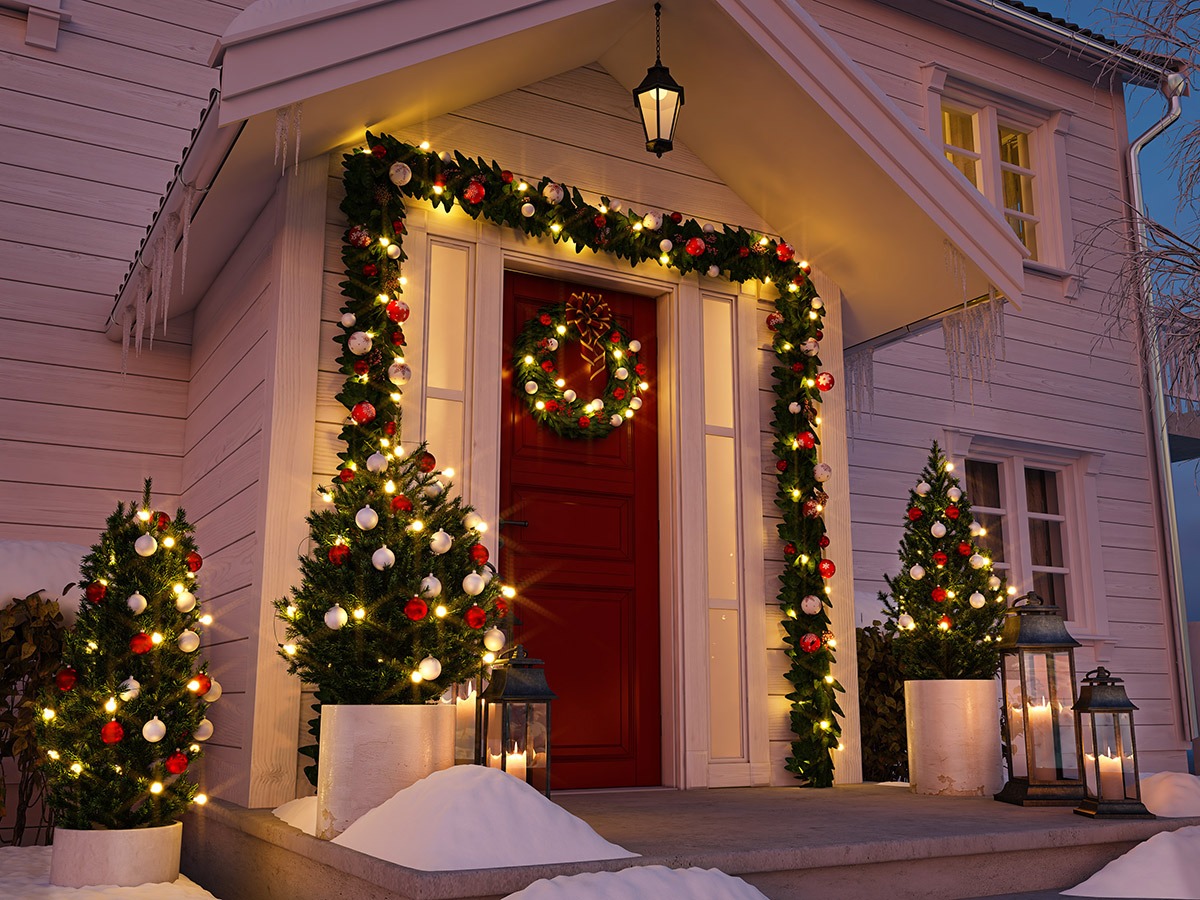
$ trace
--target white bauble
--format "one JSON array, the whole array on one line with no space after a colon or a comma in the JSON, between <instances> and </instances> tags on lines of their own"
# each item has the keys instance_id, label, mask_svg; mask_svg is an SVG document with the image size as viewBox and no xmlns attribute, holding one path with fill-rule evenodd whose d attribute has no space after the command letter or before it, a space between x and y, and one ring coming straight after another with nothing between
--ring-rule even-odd
<instances>
[{"instance_id":1,"label":"white bauble","mask_svg":"<svg viewBox=\"0 0 1200 900\"><path fill-rule=\"evenodd\" d=\"M559 341L555 338L547 338L547 348L552 352L557 350L559 346Z\"/></svg>"},{"instance_id":2,"label":"white bauble","mask_svg":"<svg viewBox=\"0 0 1200 900\"><path fill-rule=\"evenodd\" d=\"M816 481L822 483L827 481L833 476L833 469L828 463L820 463L813 467L814 477Z\"/></svg>"},{"instance_id":3,"label":"white bauble","mask_svg":"<svg viewBox=\"0 0 1200 900\"><path fill-rule=\"evenodd\" d=\"M142 729L142 734L145 740L152 743L156 743L164 738L167 730L165 724L156 716L145 723Z\"/></svg>"},{"instance_id":4,"label":"white bauble","mask_svg":"<svg viewBox=\"0 0 1200 900\"><path fill-rule=\"evenodd\" d=\"M412 374L412 369L408 364L400 362L393 362L388 369L388 377L390 382L397 386L402 386L406 384L411 380Z\"/></svg>"},{"instance_id":5,"label":"white bauble","mask_svg":"<svg viewBox=\"0 0 1200 900\"><path fill-rule=\"evenodd\" d=\"M809 616L816 615L821 611L822 605L820 598L814 595L807 595L802 599L800 604L802 612Z\"/></svg>"},{"instance_id":6,"label":"white bauble","mask_svg":"<svg viewBox=\"0 0 1200 900\"><path fill-rule=\"evenodd\" d=\"M387 546L381 546L372 554L372 562L374 567L378 570L382 571L394 565L396 558L394 552L390 550Z\"/></svg>"},{"instance_id":7,"label":"white bauble","mask_svg":"<svg viewBox=\"0 0 1200 900\"><path fill-rule=\"evenodd\" d=\"M594 399L588 404L594 412L598 412L602 411L604 404L602 400L598 399Z\"/></svg>"},{"instance_id":8,"label":"white bauble","mask_svg":"<svg viewBox=\"0 0 1200 900\"><path fill-rule=\"evenodd\" d=\"M815 310L819 310L823 308L823 301L818 297L814 297L810 302L811 307Z\"/></svg>"},{"instance_id":9,"label":"white bauble","mask_svg":"<svg viewBox=\"0 0 1200 900\"><path fill-rule=\"evenodd\" d=\"M470 512L465 515L463 519L463 526L469 530L477 530L484 521L482 517L477 512Z\"/></svg>"},{"instance_id":10,"label":"white bauble","mask_svg":"<svg viewBox=\"0 0 1200 900\"><path fill-rule=\"evenodd\" d=\"M438 157L444 164L449 164L455 162L453 152L446 150L444 150L437 153Z\"/></svg>"},{"instance_id":11,"label":"white bauble","mask_svg":"<svg viewBox=\"0 0 1200 900\"><path fill-rule=\"evenodd\" d=\"M702 226L702 231L706 233L715 233L715 226L711 223L706 222Z\"/></svg>"},{"instance_id":12,"label":"white bauble","mask_svg":"<svg viewBox=\"0 0 1200 900\"><path fill-rule=\"evenodd\" d=\"M151 534L143 534L136 539L135 544L135 550L138 555L142 557L148 557L154 554L158 546L156 539Z\"/></svg>"},{"instance_id":13,"label":"white bauble","mask_svg":"<svg viewBox=\"0 0 1200 900\"><path fill-rule=\"evenodd\" d=\"M522 215L527 218L532 217L535 213L536 209L533 203L529 202L525 202L520 209Z\"/></svg>"},{"instance_id":14,"label":"white bauble","mask_svg":"<svg viewBox=\"0 0 1200 900\"><path fill-rule=\"evenodd\" d=\"M577 395L575 391L570 389L564 391L563 397L565 401L569 403L573 402L577 399Z\"/></svg>"},{"instance_id":15,"label":"white bauble","mask_svg":"<svg viewBox=\"0 0 1200 900\"><path fill-rule=\"evenodd\" d=\"M340 321L343 327L349 328L354 326L356 323L356 317L354 313L349 312L342 314Z\"/></svg>"},{"instance_id":16,"label":"white bauble","mask_svg":"<svg viewBox=\"0 0 1200 900\"><path fill-rule=\"evenodd\" d=\"M443 530L439 530L431 536L430 543L430 547L432 552L437 555L443 554L450 550L453 540L451 536Z\"/></svg>"},{"instance_id":17,"label":"white bauble","mask_svg":"<svg viewBox=\"0 0 1200 900\"><path fill-rule=\"evenodd\" d=\"M202 698L206 703L213 703L221 698L223 691L221 686L215 679L211 679L211 686L209 690Z\"/></svg>"},{"instance_id":18,"label":"white bauble","mask_svg":"<svg viewBox=\"0 0 1200 900\"><path fill-rule=\"evenodd\" d=\"M931 485L924 481L918 483L915 489L916 493L921 496L927 495L931 489Z\"/></svg>"},{"instance_id":19,"label":"white bauble","mask_svg":"<svg viewBox=\"0 0 1200 900\"><path fill-rule=\"evenodd\" d=\"M562 186L556 183L550 182L542 190L543 197L552 205L556 205L562 202L565 196L565 192Z\"/></svg>"},{"instance_id":20,"label":"white bauble","mask_svg":"<svg viewBox=\"0 0 1200 900\"><path fill-rule=\"evenodd\" d=\"M902 613L897 620L897 626L901 629L907 630L913 627L914 623L913 617L906 613Z\"/></svg>"},{"instance_id":21,"label":"white bauble","mask_svg":"<svg viewBox=\"0 0 1200 900\"><path fill-rule=\"evenodd\" d=\"M348 613L338 604L336 604L325 613L324 619L326 626L332 630L338 630L348 623Z\"/></svg>"},{"instance_id":22,"label":"white bauble","mask_svg":"<svg viewBox=\"0 0 1200 900\"><path fill-rule=\"evenodd\" d=\"M993 575L989 577L988 581L987 583L990 590L998 590L1001 586L1002 582L999 576Z\"/></svg>"},{"instance_id":23,"label":"white bauble","mask_svg":"<svg viewBox=\"0 0 1200 900\"><path fill-rule=\"evenodd\" d=\"M972 607L977 609L981 608L985 605L986 600L983 594L977 591L969 595L969 602Z\"/></svg>"},{"instance_id":24,"label":"white bauble","mask_svg":"<svg viewBox=\"0 0 1200 900\"><path fill-rule=\"evenodd\" d=\"M952 487L947 491L947 495L950 500L956 502L962 497L962 491L957 487Z\"/></svg>"},{"instance_id":25,"label":"white bauble","mask_svg":"<svg viewBox=\"0 0 1200 900\"><path fill-rule=\"evenodd\" d=\"M392 243L387 246L385 253L390 259L398 259L402 252L401 246L397 243Z\"/></svg>"},{"instance_id":26,"label":"white bauble","mask_svg":"<svg viewBox=\"0 0 1200 900\"><path fill-rule=\"evenodd\" d=\"M609 423L613 428L620 426L624 420L624 417L619 414L615 413L610 416Z\"/></svg>"},{"instance_id":27,"label":"white bauble","mask_svg":"<svg viewBox=\"0 0 1200 900\"><path fill-rule=\"evenodd\" d=\"M127 604L129 608L134 615L139 615L147 608L147 599L139 593L135 592L127 598Z\"/></svg>"},{"instance_id":28,"label":"white bauble","mask_svg":"<svg viewBox=\"0 0 1200 900\"><path fill-rule=\"evenodd\" d=\"M356 514L355 519L357 527L365 531L373 529L378 524L379 516L369 505L360 509Z\"/></svg>"},{"instance_id":29,"label":"white bauble","mask_svg":"<svg viewBox=\"0 0 1200 900\"><path fill-rule=\"evenodd\" d=\"M412 174L411 168L406 164L402 162L394 162L389 169L389 178L393 184L399 187L406 185L411 180Z\"/></svg>"},{"instance_id":30,"label":"white bauble","mask_svg":"<svg viewBox=\"0 0 1200 900\"><path fill-rule=\"evenodd\" d=\"M470 596L478 596L486 588L486 583L482 577L476 573L470 573L463 578L462 587L465 593Z\"/></svg>"},{"instance_id":31,"label":"white bauble","mask_svg":"<svg viewBox=\"0 0 1200 900\"><path fill-rule=\"evenodd\" d=\"M493 577L493 572L491 568L485 566L482 572L480 573L482 578L484 579L485 583L490 583Z\"/></svg>"},{"instance_id":32,"label":"white bauble","mask_svg":"<svg viewBox=\"0 0 1200 900\"><path fill-rule=\"evenodd\" d=\"M673 242L669 239L665 238L660 241L659 248L661 252L666 253L670 252L673 248Z\"/></svg>"},{"instance_id":33,"label":"white bauble","mask_svg":"<svg viewBox=\"0 0 1200 900\"><path fill-rule=\"evenodd\" d=\"M625 380L628 378L629 374L628 370L624 367L619 367L614 373L616 379L621 380Z\"/></svg>"},{"instance_id":34,"label":"white bauble","mask_svg":"<svg viewBox=\"0 0 1200 900\"><path fill-rule=\"evenodd\" d=\"M649 230L656 230L660 228L663 221L663 217L662 213L656 211L652 211L645 214L642 221L643 227Z\"/></svg>"},{"instance_id":35,"label":"white bauble","mask_svg":"<svg viewBox=\"0 0 1200 900\"><path fill-rule=\"evenodd\" d=\"M141 684L134 678L130 677L121 682L119 696L123 702L128 702L139 697Z\"/></svg>"},{"instance_id":36,"label":"white bauble","mask_svg":"<svg viewBox=\"0 0 1200 900\"><path fill-rule=\"evenodd\" d=\"M538 386L537 382L530 380L525 383L524 388L525 392L531 395L536 394L538 390Z\"/></svg>"},{"instance_id":37,"label":"white bauble","mask_svg":"<svg viewBox=\"0 0 1200 900\"><path fill-rule=\"evenodd\" d=\"M813 357L817 355L820 349L819 342L814 339L806 339L801 345L800 349L806 356Z\"/></svg>"},{"instance_id":38,"label":"white bauble","mask_svg":"<svg viewBox=\"0 0 1200 900\"><path fill-rule=\"evenodd\" d=\"M624 202L618 199L611 199L608 205L610 210L611 210L615 213L620 212L624 209Z\"/></svg>"},{"instance_id":39,"label":"white bauble","mask_svg":"<svg viewBox=\"0 0 1200 900\"><path fill-rule=\"evenodd\" d=\"M483 642L486 649L494 653L502 650L506 643L507 639L503 631L496 627L492 627L483 635Z\"/></svg>"},{"instance_id":40,"label":"white bauble","mask_svg":"<svg viewBox=\"0 0 1200 900\"><path fill-rule=\"evenodd\" d=\"M802 405L798 402L793 402L789 403L788 410L792 415L800 414L802 410Z\"/></svg>"},{"instance_id":41,"label":"white bauble","mask_svg":"<svg viewBox=\"0 0 1200 900\"><path fill-rule=\"evenodd\" d=\"M707 275L713 278L719 277L721 271L719 266L715 264L708 266Z\"/></svg>"},{"instance_id":42,"label":"white bauble","mask_svg":"<svg viewBox=\"0 0 1200 900\"><path fill-rule=\"evenodd\" d=\"M431 681L437 679L440 675L442 670L442 666L439 660L431 656L426 656L418 665L418 671L423 679L427 681Z\"/></svg>"},{"instance_id":43,"label":"white bauble","mask_svg":"<svg viewBox=\"0 0 1200 900\"><path fill-rule=\"evenodd\" d=\"M641 351L642 347L641 342L637 340L633 340L629 342L628 348L631 353L637 353Z\"/></svg>"},{"instance_id":44,"label":"white bauble","mask_svg":"<svg viewBox=\"0 0 1200 900\"><path fill-rule=\"evenodd\" d=\"M206 718L201 720L193 734L194 739L198 741L205 741L209 739L214 732L213 724Z\"/></svg>"},{"instance_id":45,"label":"white bauble","mask_svg":"<svg viewBox=\"0 0 1200 900\"><path fill-rule=\"evenodd\" d=\"M912 579L918 581L922 579L926 573L924 568L918 564L912 566L909 571L909 574Z\"/></svg>"},{"instance_id":46,"label":"white bauble","mask_svg":"<svg viewBox=\"0 0 1200 900\"><path fill-rule=\"evenodd\" d=\"M389 461L385 455L379 452L375 452L369 456L366 462L367 469L371 472L376 474L384 472L388 467Z\"/></svg>"},{"instance_id":47,"label":"white bauble","mask_svg":"<svg viewBox=\"0 0 1200 900\"><path fill-rule=\"evenodd\" d=\"M431 573L420 581L419 593L422 597L429 598L434 598L440 595L442 591L442 584L437 577Z\"/></svg>"},{"instance_id":48,"label":"white bauble","mask_svg":"<svg viewBox=\"0 0 1200 900\"><path fill-rule=\"evenodd\" d=\"M434 499L441 495L444 491L444 486L437 481L431 481L423 487L423 493L427 498Z\"/></svg>"},{"instance_id":49,"label":"white bauble","mask_svg":"<svg viewBox=\"0 0 1200 900\"><path fill-rule=\"evenodd\" d=\"M972 521L969 526L969 532L972 537L977 537L983 532L983 526L977 521Z\"/></svg>"},{"instance_id":50,"label":"white bauble","mask_svg":"<svg viewBox=\"0 0 1200 900\"><path fill-rule=\"evenodd\" d=\"M175 596L175 605L178 611L182 613L186 613L190 612L196 607L197 601L195 596L190 592L185 590Z\"/></svg>"},{"instance_id":51,"label":"white bauble","mask_svg":"<svg viewBox=\"0 0 1200 900\"><path fill-rule=\"evenodd\" d=\"M976 553L971 556L968 561L970 566L974 569L978 569L984 567L986 564L986 559L981 555Z\"/></svg>"},{"instance_id":52,"label":"white bauble","mask_svg":"<svg viewBox=\"0 0 1200 900\"><path fill-rule=\"evenodd\" d=\"M931 526L930 533L936 538L941 538L945 536L947 530L945 525L941 522L936 522Z\"/></svg>"},{"instance_id":53,"label":"white bauble","mask_svg":"<svg viewBox=\"0 0 1200 900\"><path fill-rule=\"evenodd\" d=\"M352 354L360 356L364 355L370 352L373 346L373 339L366 332L360 331L355 331L349 336L347 345Z\"/></svg>"},{"instance_id":54,"label":"white bauble","mask_svg":"<svg viewBox=\"0 0 1200 900\"><path fill-rule=\"evenodd\" d=\"M642 408L643 404L643 399L639 397L635 397L630 400L629 404L630 408L634 410L638 410Z\"/></svg>"},{"instance_id":55,"label":"white bauble","mask_svg":"<svg viewBox=\"0 0 1200 900\"><path fill-rule=\"evenodd\" d=\"M179 648L182 652L187 653L195 652L199 648L200 642L200 636L191 630L185 630L178 635L177 642Z\"/></svg>"}]
</instances>

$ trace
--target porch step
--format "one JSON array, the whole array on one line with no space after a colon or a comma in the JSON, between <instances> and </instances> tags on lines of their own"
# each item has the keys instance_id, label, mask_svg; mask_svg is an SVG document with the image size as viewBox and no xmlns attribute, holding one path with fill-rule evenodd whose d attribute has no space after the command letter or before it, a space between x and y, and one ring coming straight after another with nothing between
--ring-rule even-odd
<instances>
[{"instance_id":1,"label":"porch step","mask_svg":"<svg viewBox=\"0 0 1200 900\"><path fill-rule=\"evenodd\" d=\"M252 900L285 896L372 900L497 900L541 878L649 864L718 868L754 884L772 900L859 900L879 897L942 900L1002 896L1071 887L1152 834L1200 822L1199 818L1095 822L1063 808L1026 809L981 798L916 797L902 788L854 784L820 791L795 788L742 788L684 791L625 791L556 795L555 801L590 824L604 837L642 855L640 859L449 872L420 872L378 860L304 834L265 812L213 801L184 820L183 872L224 900ZM496 829L520 827L520 822L496 822Z\"/></svg>"}]
</instances>

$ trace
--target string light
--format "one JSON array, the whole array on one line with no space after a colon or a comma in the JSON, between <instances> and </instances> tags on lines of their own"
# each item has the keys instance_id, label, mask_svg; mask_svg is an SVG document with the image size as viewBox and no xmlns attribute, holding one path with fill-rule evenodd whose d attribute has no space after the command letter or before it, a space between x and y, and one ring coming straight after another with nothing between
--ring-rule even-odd
<instances>
[{"instance_id":1,"label":"string light","mask_svg":"<svg viewBox=\"0 0 1200 900\"><path fill-rule=\"evenodd\" d=\"M77 762L70 766L70 771L75 774L78 775L82 773L83 769L82 765Z\"/></svg>"},{"instance_id":2,"label":"string light","mask_svg":"<svg viewBox=\"0 0 1200 900\"><path fill-rule=\"evenodd\" d=\"M193 802L197 804L202 806L206 804L208 800L207 795L203 793L199 793L193 798Z\"/></svg>"},{"instance_id":3,"label":"string light","mask_svg":"<svg viewBox=\"0 0 1200 900\"><path fill-rule=\"evenodd\" d=\"M414 684L422 682L424 680L422 676L418 670L413 670L410 676L411 680Z\"/></svg>"},{"instance_id":4,"label":"string light","mask_svg":"<svg viewBox=\"0 0 1200 900\"><path fill-rule=\"evenodd\" d=\"M827 674L824 678L825 683L832 685L834 682L834 676Z\"/></svg>"},{"instance_id":5,"label":"string light","mask_svg":"<svg viewBox=\"0 0 1200 900\"><path fill-rule=\"evenodd\" d=\"M488 651L482 655L482 659L484 663L489 665L495 662L496 657L493 652Z\"/></svg>"},{"instance_id":6,"label":"string light","mask_svg":"<svg viewBox=\"0 0 1200 900\"><path fill-rule=\"evenodd\" d=\"M418 532L422 531L424 527L424 523L420 520L414 520L409 527L413 532Z\"/></svg>"},{"instance_id":7,"label":"string light","mask_svg":"<svg viewBox=\"0 0 1200 900\"><path fill-rule=\"evenodd\" d=\"M42 716L45 721L50 721L54 719L56 714L54 710L49 708L45 708L42 712Z\"/></svg>"},{"instance_id":8,"label":"string light","mask_svg":"<svg viewBox=\"0 0 1200 900\"><path fill-rule=\"evenodd\" d=\"M360 621L364 619L365 615L365 609L360 606L354 609L352 614L353 618Z\"/></svg>"},{"instance_id":9,"label":"string light","mask_svg":"<svg viewBox=\"0 0 1200 900\"><path fill-rule=\"evenodd\" d=\"M137 512L137 517L140 521L145 522L150 519L150 511L143 509Z\"/></svg>"},{"instance_id":10,"label":"string light","mask_svg":"<svg viewBox=\"0 0 1200 900\"><path fill-rule=\"evenodd\" d=\"M47 752L48 757L53 760L57 760L60 758L60 754L55 750L52 749Z\"/></svg>"},{"instance_id":11,"label":"string light","mask_svg":"<svg viewBox=\"0 0 1200 900\"><path fill-rule=\"evenodd\" d=\"M109 713L114 713L117 709L117 703L115 697L110 697L104 706L105 711Z\"/></svg>"},{"instance_id":12,"label":"string light","mask_svg":"<svg viewBox=\"0 0 1200 900\"><path fill-rule=\"evenodd\" d=\"M157 632L153 632L151 636L152 643L156 645L160 644L164 639L162 634Z\"/></svg>"},{"instance_id":13,"label":"string light","mask_svg":"<svg viewBox=\"0 0 1200 900\"><path fill-rule=\"evenodd\" d=\"M501 592L503 596L507 599L514 599L516 596L516 592L515 588L506 585L502 587Z\"/></svg>"},{"instance_id":14,"label":"string light","mask_svg":"<svg viewBox=\"0 0 1200 900\"><path fill-rule=\"evenodd\" d=\"M155 795L160 794L163 790L163 786L161 782L155 781L150 785L149 789L150 793Z\"/></svg>"},{"instance_id":15,"label":"string light","mask_svg":"<svg viewBox=\"0 0 1200 900\"><path fill-rule=\"evenodd\" d=\"M289 604L285 609L285 613L288 618L294 619L298 612L298 608L294 605Z\"/></svg>"},{"instance_id":16,"label":"string light","mask_svg":"<svg viewBox=\"0 0 1200 900\"><path fill-rule=\"evenodd\" d=\"M293 644L290 643L283 645L282 649L287 655L292 656L296 654L298 648Z\"/></svg>"},{"instance_id":17,"label":"string light","mask_svg":"<svg viewBox=\"0 0 1200 900\"><path fill-rule=\"evenodd\" d=\"M162 544L165 548L169 549L175 547L175 540L172 536L168 536L163 539Z\"/></svg>"}]
</instances>

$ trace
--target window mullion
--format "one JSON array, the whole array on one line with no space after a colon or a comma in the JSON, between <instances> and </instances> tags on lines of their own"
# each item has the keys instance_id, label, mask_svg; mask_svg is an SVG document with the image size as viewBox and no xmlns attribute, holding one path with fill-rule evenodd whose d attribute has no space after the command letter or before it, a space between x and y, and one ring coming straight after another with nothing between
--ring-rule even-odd
<instances>
[{"instance_id":1,"label":"window mullion","mask_svg":"<svg viewBox=\"0 0 1200 900\"><path fill-rule=\"evenodd\" d=\"M1003 207L1002 180L999 153L999 124L995 106L982 106L975 117L976 129L976 141L982 155L981 166L981 188L986 198L998 207Z\"/></svg>"},{"instance_id":2,"label":"window mullion","mask_svg":"<svg viewBox=\"0 0 1200 900\"><path fill-rule=\"evenodd\" d=\"M1006 486L1009 491L1009 504L1013 517L1013 531L1017 552L1016 557L1019 563L1015 568L1019 575L1021 592L1025 593L1033 589L1033 570L1030 545L1029 516L1025 487L1025 463L1023 457L1015 456L1005 462L1009 476L1006 480Z\"/></svg>"}]
</instances>

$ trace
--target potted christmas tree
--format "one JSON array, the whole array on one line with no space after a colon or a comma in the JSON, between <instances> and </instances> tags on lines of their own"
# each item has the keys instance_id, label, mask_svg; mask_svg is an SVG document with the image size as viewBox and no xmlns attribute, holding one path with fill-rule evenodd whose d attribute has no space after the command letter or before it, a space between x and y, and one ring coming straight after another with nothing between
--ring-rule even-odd
<instances>
[{"instance_id":1,"label":"potted christmas tree","mask_svg":"<svg viewBox=\"0 0 1200 900\"><path fill-rule=\"evenodd\" d=\"M993 570L990 558L976 540L986 532L973 518L969 501L935 441L918 484L910 491L900 552L901 568L898 576L884 576L889 591L880 594L894 639L893 648L905 679L905 696L911 790L917 793L985 796L999 788L1000 770L999 704L995 678L999 663L998 635L1007 597L1003 578Z\"/></svg>"},{"instance_id":2,"label":"potted christmas tree","mask_svg":"<svg viewBox=\"0 0 1200 900\"><path fill-rule=\"evenodd\" d=\"M62 667L43 699L37 738L48 781L48 801L56 817L50 882L71 888L92 884L136 885L177 880L182 826L178 819L192 802L205 802L188 773L214 729L204 715L206 704L220 697L220 686L207 674L198 654L201 627L212 622L197 600L196 573L203 565L183 510L172 516L151 507L151 484L147 481L141 503L119 504L99 540L80 564L84 597L74 627L65 635Z\"/></svg>"},{"instance_id":3,"label":"potted christmas tree","mask_svg":"<svg viewBox=\"0 0 1200 900\"><path fill-rule=\"evenodd\" d=\"M347 409L340 468L331 486L320 489L327 504L308 515L312 551L301 560L302 581L291 597L276 603L287 634L280 649L294 674L317 686L318 715L309 728L320 743L300 750L318 761L306 771L318 790L317 836L332 839L362 814L425 775L454 764L456 707L437 700L454 684L479 676L483 658L506 644L499 626L508 609L481 538L486 523L450 491L453 472L440 467L425 445L401 445L400 391L413 375L406 361L403 325L411 312L402 297L400 270L404 209L396 185L407 180L372 170L366 156L347 156L347 196L341 205L353 226L344 234L343 257L348 275L338 340L344 384L337 398Z\"/></svg>"}]
</instances>

